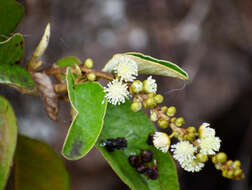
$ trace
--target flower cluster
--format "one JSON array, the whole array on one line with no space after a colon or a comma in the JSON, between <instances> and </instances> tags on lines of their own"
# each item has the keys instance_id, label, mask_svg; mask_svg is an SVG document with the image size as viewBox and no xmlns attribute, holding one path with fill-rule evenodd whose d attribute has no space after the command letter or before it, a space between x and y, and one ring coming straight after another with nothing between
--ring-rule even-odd
<instances>
[{"instance_id":1,"label":"flower cluster","mask_svg":"<svg viewBox=\"0 0 252 190\"><path fill-rule=\"evenodd\" d=\"M153 122L157 122L158 126L163 129L170 127L173 132L169 135L164 132L155 132L152 137L152 144L159 150L165 153L169 150L170 147L173 154L173 158L178 161L178 162L183 169L189 172L199 172L204 167L206 162L211 158L216 168L222 170L222 176L233 179L240 179L244 177L244 175L240 167L240 161L227 161L225 157L225 153L219 153L221 142L220 138L216 136L215 129L211 128L209 123L204 123L199 127L198 131L193 125L186 128L181 128L185 123L184 117L175 117L176 109L173 105L169 107L165 106L159 107L159 104L163 103L164 97L160 94L156 94L157 90L157 84L155 79L150 76L142 82L140 80L136 80L138 73L137 63L133 60L125 56L122 56L114 59L114 73L116 74L116 78L109 82L105 88L106 96L109 102L115 105L118 105L125 102L126 98L133 97L133 102L131 105L131 110L135 112L139 111L143 107L146 109L150 109L150 118ZM171 138L177 138L177 143L170 146L171 142Z\"/></svg>"}]
</instances>

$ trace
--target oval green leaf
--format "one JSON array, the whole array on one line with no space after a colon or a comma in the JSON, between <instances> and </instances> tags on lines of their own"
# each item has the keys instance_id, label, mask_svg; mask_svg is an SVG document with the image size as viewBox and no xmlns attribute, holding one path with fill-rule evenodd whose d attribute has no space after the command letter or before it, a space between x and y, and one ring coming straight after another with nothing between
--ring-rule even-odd
<instances>
[{"instance_id":1,"label":"oval green leaf","mask_svg":"<svg viewBox=\"0 0 252 190\"><path fill-rule=\"evenodd\" d=\"M77 58L73 56L69 56L67 57L61 58L61 59L54 63L55 64L60 67L65 67L69 66L80 65L81 63L81 61Z\"/></svg>"},{"instance_id":2,"label":"oval green leaf","mask_svg":"<svg viewBox=\"0 0 252 190\"><path fill-rule=\"evenodd\" d=\"M76 114L72 122L70 127L64 144L62 154L68 159L72 160L81 158L87 154L95 144L95 143L98 138L103 126L103 121L106 109L107 104L107 100L105 98L105 94L104 90L100 84L96 82L90 82L77 85L74 85L74 79L72 73L68 67L67 74L67 82L68 94L72 107Z\"/></svg>"},{"instance_id":3,"label":"oval green leaf","mask_svg":"<svg viewBox=\"0 0 252 190\"><path fill-rule=\"evenodd\" d=\"M19 65L15 64L21 61L23 55L24 49L24 43L23 36L20 34L15 34L15 35L11 37L7 40L3 42L0 42L0 83L16 86L22 88L28 89L32 89L34 87L34 83L31 76L29 72L27 72L24 68Z\"/></svg>"},{"instance_id":4,"label":"oval green leaf","mask_svg":"<svg viewBox=\"0 0 252 190\"><path fill-rule=\"evenodd\" d=\"M14 0L0 0L0 41L9 37L10 33L12 33L15 29L21 20L24 15L24 9L22 5Z\"/></svg>"},{"instance_id":5,"label":"oval green leaf","mask_svg":"<svg viewBox=\"0 0 252 190\"><path fill-rule=\"evenodd\" d=\"M176 169L175 165L169 153L163 153L152 146L150 146L146 143L148 138L149 134L155 132L155 128L149 119L142 110L136 113L130 110L130 106L131 102L127 100L127 102L118 106L108 105L106 116L104 122L104 126L96 145L101 152L112 168L122 180L126 184L133 190L178 190L179 188ZM135 169L131 167L128 161L128 157L131 155L139 154L141 150L152 150L154 154L154 158L157 162L159 176L157 180L148 179L143 175L137 173ZM123 137L127 139L128 145L126 149L120 150L116 150L112 152L108 152L103 146L103 142L110 138L116 138L119 137Z\"/></svg>"},{"instance_id":6,"label":"oval green leaf","mask_svg":"<svg viewBox=\"0 0 252 190\"><path fill-rule=\"evenodd\" d=\"M17 135L17 131L16 118L13 110L9 102L4 98L0 96L0 190L3 190L5 185L8 178L10 168L12 164L12 160L13 158L16 145Z\"/></svg>"},{"instance_id":7,"label":"oval green leaf","mask_svg":"<svg viewBox=\"0 0 252 190\"><path fill-rule=\"evenodd\" d=\"M104 72L112 72L117 62L114 60L118 59L123 56L133 60L137 63L138 67L138 70L139 74L151 74L156 75L167 76L177 78L179 78L183 80L189 80L189 77L187 73L181 68L177 65L169 61L162 60L154 58L150 56L135 52L126 52L128 53L116 54L108 61L108 62L103 69Z\"/></svg>"},{"instance_id":8,"label":"oval green leaf","mask_svg":"<svg viewBox=\"0 0 252 190\"><path fill-rule=\"evenodd\" d=\"M69 177L66 169L62 160L52 148L43 142L19 135L18 138L17 148L14 161L15 161L14 178L14 189L17 190L69 190L70 188L69 181Z\"/></svg>"}]
</instances>

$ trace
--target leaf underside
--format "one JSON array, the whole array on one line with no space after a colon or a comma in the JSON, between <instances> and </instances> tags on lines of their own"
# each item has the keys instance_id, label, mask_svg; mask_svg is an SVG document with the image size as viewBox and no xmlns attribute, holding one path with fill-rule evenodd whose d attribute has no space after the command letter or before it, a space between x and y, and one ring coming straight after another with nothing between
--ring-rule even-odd
<instances>
[{"instance_id":1,"label":"leaf underside","mask_svg":"<svg viewBox=\"0 0 252 190\"><path fill-rule=\"evenodd\" d=\"M127 102L119 106L108 105L107 112L104 122L104 127L98 141L97 141L96 145L110 165L117 174L131 189L136 190L178 190L179 188L176 171L175 165L171 157L168 153L163 153L152 146L150 146L146 143L148 138L149 134L154 132L155 128L150 121L143 111L138 112L136 113L131 111L130 106L131 102L127 100ZM157 162L159 176L157 180L148 179L143 175L137 173L135 169L131 167L128 161L128 157L131 155L139 154L141 150L152 150L154 154L154 158ZM127 139L128 145L126 149L120 150L116 150L113 152L108 152L103 146L103 142L110 138L116 138L119 137L123 137Z\"/></svg>"},{"instance_id":2,"label":"leaf underside","mask_svg":"<svg viewBox=\"0 0 252 190\"><path fill-rule=\"evenodd\" d=\"M90 82L77 85L74 85L74 78L69 68L67 71L67 79L68 93L71 104L76 114L68 131L67 137L66 137L62 153L66 158L71 160L75 159L79 159L86 155L91 149L95 144L95 143L98 138L103 126L103 120L105 113L107 105L107 100L105 99L105 95L104 91L102 87L99 83L95 82Z\"/></svg>"},{"instance_id":3,"label":"leaf underside","mask_svg":"<svg viewBox=\"0 0 252 190\"><path fill-rule=\"evenodd\" d=\"M187 73L181 68L177 65L169 61L162 60L154 58L153 57L136 52L126 52L128 53L115 54L108 62L103 69L104 72L112 72L115 67L115 64L117 64L115 60L120 58L121 57L126 57L133 60L137 63L138 67L138 70L139 74L148 74L166 76L170 77L179 78L183 80L189 80L189 77Z\"/></svg>"}]
</instances>

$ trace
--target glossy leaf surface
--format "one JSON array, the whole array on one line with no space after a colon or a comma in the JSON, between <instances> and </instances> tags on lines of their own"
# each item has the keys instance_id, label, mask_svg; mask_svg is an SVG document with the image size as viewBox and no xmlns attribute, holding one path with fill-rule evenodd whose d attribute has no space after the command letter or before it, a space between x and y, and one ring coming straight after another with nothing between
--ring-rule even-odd
<instances>
[{"instance_id":1,"label":"glossy leaf surface","mask_svg":"<svg viewBox=\"0 0 252 190\"><path fill-rule=\"evenodd\" d=\"M74 118L69 129L63 148L63 155L68 159L79 159L86 155L91 149L94 145L99 136L103 126L103 121L106 109L107 104L107 100L105 98L105 94L103 88L99 83L95 82L90 82L77 85L74 85L74 78L69 68L67 71L67 81L68 93L69 97L72 107L76 113Z\"/></svg>"},{"instance_id":2,"label":"glossy leaf surface","mask_svg":"<svg viewBox=\"0 0 252 190\"><path fill-rule=\"evenodd\" d=\"M108 105L107 113L104 122L104 127L98 141L97 141L96 145L110 165L117 174L131 189L136 190L178 190L179 188L175 165L171 157L168 153L164 153L147 144L148 135L156 130L145 113L141 111L136 113L130 110L130 104L131 104L128 100L126 103L119 106ZM147 179L145 176L136 172L136 169L131 166L128 161L128 157L131 155L139 154L141 150L152 150L158 167L159 175L158 179L156 180ZM119 137L123 137L127 139L128 145L126 149L120 150L116 150L112 152L108 152L103 145L104 141L110 138L116 138Z\"/></svg>"}]
</instances>

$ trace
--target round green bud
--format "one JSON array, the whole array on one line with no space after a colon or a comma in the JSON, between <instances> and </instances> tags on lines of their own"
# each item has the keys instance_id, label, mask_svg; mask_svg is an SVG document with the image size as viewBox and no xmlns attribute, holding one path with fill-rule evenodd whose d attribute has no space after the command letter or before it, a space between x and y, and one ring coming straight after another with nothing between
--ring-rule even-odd
<instances>
[{"instance_id":1,"label":"round green bud","mask_svg":"<svg viewBox=\"0 0 252 190\"><path fill-rule=\"evenodd\" d=\"M226 164L227 167L230 167L233 163L233 161L232 160L228 160Z\"/></svg>"},{"instance_id":2,"label":"round green bud","mask_svg":"<svg viewBox=\"0 0 252 190\"><path fill-rule=\"evenodd\" d=\"M236 169L234 172L234 176L237 177L241 176L243 173L241 169L239 168L240 169Z\"/></svg>"},{"instance_id":3,"label":"round green bud","mask_svg":"<svg viewBox=\"0 0 252 190\"><path fill-rule=\"evenodd\" d=\"M87 75L87 79L90 81L95 81L96 79L96 75L93 73L88 73Z\"/></svg>"},{"instance_id":4,"label":"round green bud","mask_svg":"<svg viewBox=\"0 0 252 190\"><path fill-rule=\"evenodd\" d=\"M151 121L156 122L158 120L158 116L157 116L156 112L151 111L150 117Z\"/></svg>"},{"instance_id":5,"label":"round green bud","mask_svg":"<svg viewBox=\"0 0 252 190\"><path fill-rule=\"evenodd\" d=\"M85 61L84 66L85 67L89 69L93 68L93 60L91 58L87 58Z\"/></svg>"},{"instance_id":6,"label":"round green bud","mask_svg":"<svg viewBox=\"0 0 252 190\"><path fill-rule=\"evenodd\" d=\"M135 93L140 93L143 89L143 83L139 80L135 80L130 87L130 92Z\"/></svg>"},{"instance_id":7,"label":"round green bud","mask_svg":"<svg viewBox=\"0 0 252 190\"><path fill-rule=\"evenodd\" d=\"M195 133L188 133L187 136L188 134L187 140L191 141L195 140L196 136L195 137Z\"/></svg>"},{"instance_id":8,"label":"round green bud","mask_svg":"<svg viewBox=\"0 0 252 190\"><path fill-rule=\"evenodd\" d=\"M190 126L185 130L189 133L196 133L196 128L192 126Z\"/></svg>"},{"instance_id":9,"label":"round green bud","mask_svg":"<svg viewBox=\"0 0 252 190\"><path fill-rule=\"evenodd\" d=\"M144 101L144 107L147 108L154 108L156 106L156 102L155 102L154 98L148 98L148 99Z\"/></svg>"},{"instance_id":10,"label":"round green bud","mask_svg":"<svg viewBox=\"0 0 252 190\"><path fill-rule=\"evenodd\" d=\"M152 92L153 93L149 93L148 96L150 98L154 98L154 97L156 94Z\"/></svg>"},{"instance_id":11,"label":"round green bud","mask_svg":"<svg viewBox=\"0 0 252 190\"><path fill-rule=\"evenodd\" d=\"M214 164L218 163L218 162L215 155L214 157L213 155L212 159L211 159Z\"/></svg>"},{"instance_id":12,"label":"round green bud","mask_svg":"<svg viewBox=\"0 0 252 190\"><path fill-rule=\"evenodd\" d=\"M227 176L228 170L223 170L222 173L223 178L224 177L229 177Z\"/></svg>"},{"instance_id":13,"label":"round green bud","mask_svg":"<svg viewBox=\"0 0 252 190\"><path fill-rule=\"evenodd\" d=\"M200 153L199 152L196 156L196 157L199 162L203 162L203 163L208 161L208 156L204 154Z\"/></svg>"},{"instance_id":14,"label":"round green bud","mask_svg":"<svg viewBox=\"0 0 252 190\"><path fill-rule=\"evenodd\" d=\"M234 170L228 170L227 175L228 178L233 178L234 174Z\"/></svg>"},{"instance_id":15,"label":"round green bud","mask_svg":"<svg viewBox=\"0 0 252 190\"><path fill-rule=\"evenodd\" d=\"M184 125L185 123L185 121L183 117L178 117L180 118L177 118L175 123L177 127L180 127Z\"/></svg>"},{"instance_id":16,"label":"round green bud","mask_svg":"<svg viewBox=\"0 0 252 190\"><path fill-rule=\"evenodd\" d=\"M164 98L161 94L156 94L158 95L154 96L154 99L157 104L161 104L163 102Z\"/></svg>"},{"instance_id":17,"label":"round green bud","mask_svg":"<svg viewBox=\"0 0 252 190\"><path fill-rule=\"evenodd\" d=\"M239 160L235 160L233 163L233 167L236 169L240 168L241 166L241 162Z\"/></svg>"},{"instance_id":18,"label":"round green bud","mask_svg":"<svg viewBox=\"0 0 252 190\"><path fill-rule=\"evenodd\" d=\"M175 123L176 121L176 117L172 117L170 120L171 123Z\"/></svg>"},{"instance_id":19,"label":"round green bud","mask_svg":"<svg viewBox=\"0 0 252 190\"><path fill-rule=\"evenodd\" d=\"M174 106L170 106L167 110L166 114L168 115L166 116L173 117L176 113L176 108Z\"/></svg>"},{"instance_id":20,"label":"round green bud","mask_svg":"<svg viewBox=\"0 0 252 190\"><path fill-rule=\"evenodd\" d=\"M221 152L217 154L216 157L217 161L221 163L222 163L226 162L227 158L227 155L223 152Z\"/></svg>"},{"instance_id":21,"label":"round green bud","mask_svg":"<svg viewBox=\"0 0 252 190\"><path fill-rule=\"evenodd\" d=\"M139 102L133 102L131 105L131 109L133 112L137 112L142 108L142 104Z\"/></svg>"},{"instance_id":22,"label":"round green bud","mask_svg":"<svg viewBox=\"0 0 252 190\"><path fill-rule=\"evenodd\" d=\"M220 164L216 163L218 164L215 164L215 168L218 170L220 170L221 169Z\"/></svg>"},{"instance_id":23,"label":"round green bud","mask_svg":"<svg viewBox=\"0 0 252 190\"><path fill-rule=\"evenodd\" d=\"M165 113L167 112L168 107L166 106L162 106L161 109L162 112Z\"/></svg>"},{"instance_id":24,"label":"round green bud","mask_svg":"<svg viewBox=\"0 0 252 190\"><path fill-rule=\"evenodd\" d=\"M159 118L158 123L159 127L163 129L167 128L169 124L168 120L160 119Z\"/></svg>"}]
</instances>

